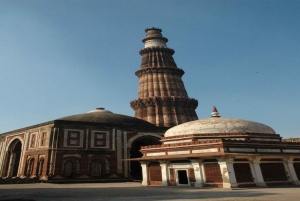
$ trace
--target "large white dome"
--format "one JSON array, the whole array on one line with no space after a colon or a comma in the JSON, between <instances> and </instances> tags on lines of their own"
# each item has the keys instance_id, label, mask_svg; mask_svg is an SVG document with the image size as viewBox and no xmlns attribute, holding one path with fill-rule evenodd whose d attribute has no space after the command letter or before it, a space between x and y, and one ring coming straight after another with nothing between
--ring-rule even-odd
<instances>
[{"instance_id":1,"label":"large white dome","mask_svg":"<svg viewBox=\"0 0 300 201\"><path fill-rule=\"evenodd\" d=\"M181 124L177 126L173 127L166 131L165 137L177 136L191 134L207 134L216 133L214 134L221 133L243 133L272 134L276 134L274 130L270 127L266 125L259 123L245 120L228 118L213 117L211 118L197 120Z\"/></svg>"}]
</instances>

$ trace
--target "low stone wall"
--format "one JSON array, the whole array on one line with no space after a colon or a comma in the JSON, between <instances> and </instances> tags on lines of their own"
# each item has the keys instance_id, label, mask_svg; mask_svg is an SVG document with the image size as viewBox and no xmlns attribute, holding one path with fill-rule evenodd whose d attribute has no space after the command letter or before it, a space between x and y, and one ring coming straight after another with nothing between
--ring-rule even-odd
<instances>
[{"instance_id":1,"label":"low stone wall","mask_svg":"<svg viewBox=\"0 0 300 201\"><path fill-rule=\"evenodd\" d=\"M27 178L12 177L14 178L0 178L0 184L18 184L33 183L40 183L39 179L37 177L35 178L31 178L25 177Z\"/></svg>"}]
</instances>

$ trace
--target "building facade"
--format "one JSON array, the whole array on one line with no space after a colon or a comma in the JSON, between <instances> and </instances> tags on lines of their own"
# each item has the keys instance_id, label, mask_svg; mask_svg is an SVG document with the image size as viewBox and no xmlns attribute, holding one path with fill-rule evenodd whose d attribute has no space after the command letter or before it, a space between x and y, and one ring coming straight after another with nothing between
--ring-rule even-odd
<instances>
[{"instance_id":1,"label":"building facade","mask_svg":"<svg viewBox=\"0 0 300 201\"><path fill-rule=\"evenodd\" d=\"M146 37L142 40L146 47L138 52L142 55L142 60L140 68L135 74L138 76L139 80L138 99L131 101L131 106L135 112L135 117L145 120L159 127L171 127L179 124L198 119L197 115L195 111L198 105L198 101L192 98L189 98L181 78L184 73L184 70L178 68L173 58L174 50L167 47L168 39L162 36L162 30L157 28L149 28L145 30L146 32Z\"/></svg>"},{"instance_id":2,"label":"building facade","mask_svg":"<svg viewBox=\"0 0 300 201\"><path fill-rule=\"evenodd\" d=\"M158 143L165 129L156 127L148 122L132 117L113 113L102 108L98 108L87 113L70 116L62 118L56 120L6 133L0 135L0 174L4 183L16 180L24 181L33 180L50 180L54 181L61 180L117 180L139 178L141 177L141 169L139 164L134 162L132 163L122 160L140 156L139 149L141 145L148 145Z\"/></svg>"},{"instance_id":3,"label":"building facade","mask_svg":"<svg viewBox=\"0 0 300 201\"><path fill-rule=\"evenodd\" d=\"M215 107L211 118L193 121L182 124L169 129L161 140L162 144L142 147L143 158L135 159L141 161L143 172L143 185L174 186L193 186L197 187L212 186L227 188L253 186L269 186L281 184L300 184L300 142L283 142L281 137L271 128L263 124L255 122L237 119L225 118L220 118Z\"/></svg>"}]
</instances>

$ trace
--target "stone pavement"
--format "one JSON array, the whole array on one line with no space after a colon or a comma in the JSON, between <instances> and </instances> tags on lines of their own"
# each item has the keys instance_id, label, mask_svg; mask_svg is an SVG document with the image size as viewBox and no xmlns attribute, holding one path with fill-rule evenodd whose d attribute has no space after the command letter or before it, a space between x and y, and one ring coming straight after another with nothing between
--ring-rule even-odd
<instances>
[{"instance_id":1,"label":"stone pavement","mask_svg":"<svg viewBox=\"0 0 300 201\"><path fill-rule=\"evenodd\" d=\"M127 182L123 183L96 183L74 184L55 184L47 183L25 184L18 184L0 185L0 201L49 201L53 200L74 201L84 200L95 201L111 201L109 200L118 201L172 201L212 201L210 200L220 201L296 201L300 200L300 188L295 186L268 188L246 188L232 189L210 188L177 187L165 187L141 186L141 184L137 182Z\"/></svg>"}]
</instances>

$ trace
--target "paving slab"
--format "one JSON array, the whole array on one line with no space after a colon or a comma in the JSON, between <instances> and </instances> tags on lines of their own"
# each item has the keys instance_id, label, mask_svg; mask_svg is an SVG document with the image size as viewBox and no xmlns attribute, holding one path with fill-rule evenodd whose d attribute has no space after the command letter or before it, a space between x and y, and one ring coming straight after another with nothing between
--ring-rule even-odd
<instances>
[{"instance_id":1,"label":"paving slab","mask_svg":"<svg viewBox=\"0 0 300 201\"><path fill-rule=\"evenodd\" d=\"M0 201L49 201L53 200L74 201L84 200L95 201L101 200L102 201L110 200L117 201L167 201L212 201L210 200L220 201L300 201L299 187L295 186L267 188L243 188L233 189L211 188L176 187L141 186L141 183L137 182L125 182L123 183L95 183L73 184L55 184L47 183L25 184L18 184L0 185Z\"/></svg>"}]
</instances>

